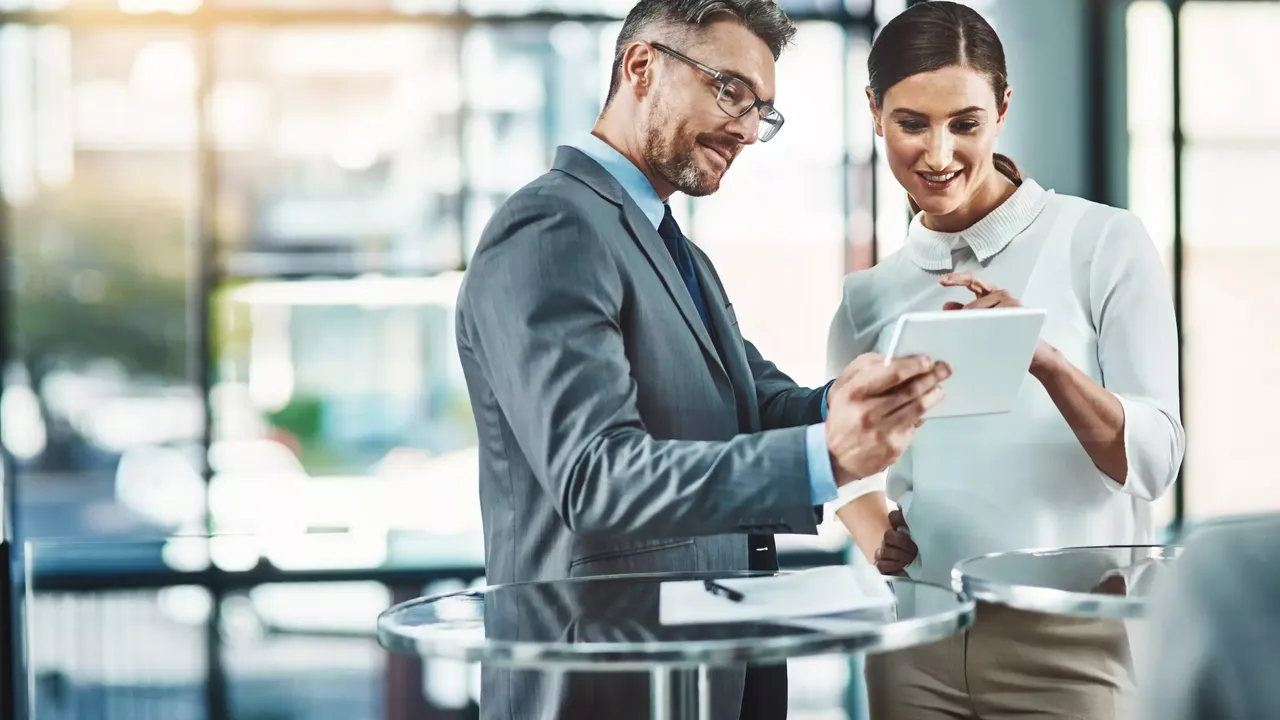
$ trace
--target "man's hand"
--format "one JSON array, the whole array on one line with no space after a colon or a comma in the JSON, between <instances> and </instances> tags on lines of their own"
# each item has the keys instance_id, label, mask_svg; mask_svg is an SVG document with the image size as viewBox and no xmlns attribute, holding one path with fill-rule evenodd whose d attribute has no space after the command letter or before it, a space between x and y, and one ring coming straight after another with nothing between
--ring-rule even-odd
<instances>
[{"instance_id":1,"label":"man's hand","mask_svg":"<svg viewBox=\"0 0 1280 720\"><path fill-rule=\"evenodd\" d=\"M878 473L898 460L912 440L924 414L944 398L940 383L952 373L946 364L921 356L896 359L886 364L884 356L867 353L850 363L828 390L828 412L825 427L837 487Z\"/></svg>"},{"instance_id":2,"label":"man's hand","mask_svg":"<svg viewBox=\"0 0 1280 720\"><path fill-rule=\"evenodd\" d=\"M889 514L890 529L885 531L881 546L875 553L875 566L882 575L904 575L906 567L914 561L918 554L918 548L910 536L908 527L903 514L900 510L896 509Z\"/></svg>"}]
</instances>

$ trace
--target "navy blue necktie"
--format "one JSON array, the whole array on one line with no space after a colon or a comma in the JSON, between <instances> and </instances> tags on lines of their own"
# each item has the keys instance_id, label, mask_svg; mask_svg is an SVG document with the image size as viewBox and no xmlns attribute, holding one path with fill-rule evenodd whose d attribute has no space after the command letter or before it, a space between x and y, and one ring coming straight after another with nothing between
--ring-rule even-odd
<instances>
[{"instance_id":1,"label":"navy blue necktie","mask_svg":"<svg viewBox=\"0 0 1280 720\"><path fill-rule=\"evenodd\" d=\"M786 665L748 666L740 720L773 720L786 717L787 678ZM705 326L710 330L703 296L701 292L687 238L683 235L668 206L658 231L677 266ZM755 570L774 570L778 568L775 542L771 535L749 535L748 540L749 568Z\"/></svg>"},{"instance_id":2,"label":"navy blue necktie","mask_svg":"<svg viewBox=\"0 0 1280 720\"><path fill-rule=\"evenodd\" d=\"M697 277L687 238L682 233L672 214L670 207L667 204L663 220L659 226L658 231L677 266L705 327L710 328L704 300Z\"/></svg>"}]
</instances>

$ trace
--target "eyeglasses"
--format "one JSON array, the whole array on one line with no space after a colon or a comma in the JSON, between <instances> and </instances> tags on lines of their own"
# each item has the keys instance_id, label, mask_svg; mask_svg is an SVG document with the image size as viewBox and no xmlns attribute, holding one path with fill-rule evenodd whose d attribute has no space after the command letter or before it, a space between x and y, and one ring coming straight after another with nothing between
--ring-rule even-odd
<instances>
[{"instance_id":1,"label":"eyeglasses","mask_svg":"<svg viewBox=\"0 0 1280 720\"><path fill-rule=\"evenodd\" d=\"M760 115L760 123L758 137L761 142L767 142L775 136L784 123L784 118L773 106L760 100L757 94L741 79L725 74L688 57L662 44L652 43L654 48L686 63L710 76L720 84L717 102L721 110L732 117L739 118L754 110L759 109Z\"/></svg>"}]
</instances>

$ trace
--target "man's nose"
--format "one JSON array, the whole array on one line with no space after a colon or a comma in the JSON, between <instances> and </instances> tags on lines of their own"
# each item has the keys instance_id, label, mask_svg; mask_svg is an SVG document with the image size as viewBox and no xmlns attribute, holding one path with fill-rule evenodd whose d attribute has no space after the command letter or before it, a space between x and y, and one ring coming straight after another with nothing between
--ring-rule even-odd
<instances>
[{"instance_id":1,"label":"man's nose","mask_svg":"<svg viewBox=\"0 0 1280 720\"><path fill-rule=\"evenodd\" d=\"M733 136L738 142L744 145L751 145L758 141L761 122L759 112L753 108L744 115L730 120L726 128L727 132Z\"/></svg>"}]
</instances>

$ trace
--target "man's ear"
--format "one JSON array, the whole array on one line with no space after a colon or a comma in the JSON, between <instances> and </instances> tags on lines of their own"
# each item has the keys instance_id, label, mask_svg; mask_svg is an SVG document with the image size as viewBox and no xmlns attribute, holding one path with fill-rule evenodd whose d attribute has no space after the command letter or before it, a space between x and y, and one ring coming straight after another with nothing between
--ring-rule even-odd
<instances>
[{"instance_id":1,"label":"man's ear","mask_svg":"<svg viewBox=\"0 0 1280 720\"><path fill-rule=\"evenodd\" d=\"M621 84L629 87L636 98L645 97L652 87L657 66L656 61L657 52L648 42L638 41L628 46L624 51L621 63Z\"/></svg>"},{"instance_id":2,"label":"man's ear","mask_svg":"<svg viewBox=\"0 0 1280 720\"><path fill-rule=\"evenodd\" d=\"M865 90L866 96L868 101L869 109L872 115L874 124L875 132L877 136L884 137L884 131L880 109L877 105L872 89L868 86Z\"/></svg>"}]
</instances>

